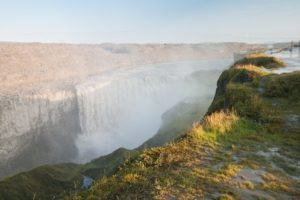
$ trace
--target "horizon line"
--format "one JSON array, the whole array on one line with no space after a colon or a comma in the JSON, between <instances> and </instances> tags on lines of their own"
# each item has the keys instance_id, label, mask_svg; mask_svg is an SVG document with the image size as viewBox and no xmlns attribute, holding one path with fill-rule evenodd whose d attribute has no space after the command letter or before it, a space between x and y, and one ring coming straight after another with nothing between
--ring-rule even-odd
<instances>
[{"instance_id":1,"label":"horizon line","mask_svg":"<svg viewBox=\"0 0 300 200\"><path fill-rule=\"evenodd\" d=\"M204 42L104 42L94 43L88 42L84 43L80 42L53 42L47 41L43 42L39 41L1 41L0 39L0 44L7 43L14 44L12 43L19 44L51 44L70 45L105 45L109 44L114 45L164 45L162 44L169 45L180 45L178 44L184 45L188 45L207 44L227 44L231 43L250 44L277 44L295 42L300 42L300 39L297 40L283 41L258 42L253 42L233 41L220 41L214 42L210 41Z\"/></svg>"}]
</instances>

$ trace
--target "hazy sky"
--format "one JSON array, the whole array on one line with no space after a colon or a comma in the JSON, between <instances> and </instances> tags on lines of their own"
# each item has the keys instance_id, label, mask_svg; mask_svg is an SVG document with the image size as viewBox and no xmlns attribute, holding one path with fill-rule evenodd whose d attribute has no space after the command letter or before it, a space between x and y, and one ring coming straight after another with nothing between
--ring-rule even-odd
<instances>
[{"instance_id":1,"label":"hazy sky","mask_svg":"<svg viewBox=\"0 0 300 200\"><path fill-rule=\"evenodd\" d=\"M0 0L0 41L68 42L77 43L94 43L113 42L117 43L132 42L144 43L157 42L170 42L174 43L187 42L191 43L204 42L238 41L249 42L266 42L279 41L300 40L300 0Z\"/></svg>"}]
</instances>

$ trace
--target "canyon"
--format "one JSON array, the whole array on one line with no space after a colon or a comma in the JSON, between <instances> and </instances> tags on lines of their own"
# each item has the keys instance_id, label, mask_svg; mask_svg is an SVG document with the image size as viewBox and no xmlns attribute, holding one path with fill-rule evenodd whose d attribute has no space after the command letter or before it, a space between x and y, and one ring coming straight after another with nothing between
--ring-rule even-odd
<instances>
[{"instance_id":1,"label":"canyon","mask_svg":"<svg viewBox=\"0 0 300 200\"><path fill-rule=\"evenodd\" d=\"M212 101L215 89L215 83L222 70L232 62L232 56L233 52L258 48L262 46L237 43L195 44L112 44L88 45L22 43L0 43L0 170L0 178L46 164L69 162L83 163L102 155L110 153L120 147L135 148L153 136L163 124L162 115L171 108L179 103L192 101L193 98L200 97L208 102ZM213 71L217 75L213 77L208 75Z\"/></svg>"},{"instance_id":2,"label":"canyon","mask_svg":"<svg viewBox=\"0 0 300 200\"><path fill-rule=\"evenodd\" d=\"M220 199L246 199L269 198L296 199L299 195L298 187L299 183L299 144L299 55L281 51L274 57L264 53L254 53L233 63L230 58L216 58L212 60L185 61L146 65L123 70L121 69L88 77L82 82L74 84L70 93L66 93L66 86L57 96L53 86L51 92L43 99L50 99L54 101L66 101L59 107L62 115L52 115L54 120L61 117L61 125L45 122L49 128L32 134L50 135L43 141L36 140L36 145L32 145L26 150L36 148L37 155L43 155L43 146L56 147L58 157L68 149L70 154L58 164L44 165L0 180L0 199L113 199L117 198L124 199L169 199L169 197L193 199L197 198ZM72 121L79 131L73 138L69 135L62 135L73 129L69 127ZM67 105L75 101L75 113L62 109ZM31 159L23 154L24 162ZM51 135L51 131L57 131L57 135ZM30 150L28 156L36 156ZM36 97L31 94L31 99L42 99ZM70 163L66 163L68 159L72 159ZM46 103L43 107L48 108Z\"/></svg>"}]
</instances>

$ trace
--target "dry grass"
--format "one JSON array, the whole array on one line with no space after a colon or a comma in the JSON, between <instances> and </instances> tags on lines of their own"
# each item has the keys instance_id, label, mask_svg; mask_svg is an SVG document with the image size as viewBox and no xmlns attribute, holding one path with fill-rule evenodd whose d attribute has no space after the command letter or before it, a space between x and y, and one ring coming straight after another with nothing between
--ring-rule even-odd
<instances>
[{"instance_id":1,"label":"dry grass","mask_svg":"<svg viewBox=\"0 0 300 200\"><path fill-rule=\"evenodd\" d=\"M247 58L254 58L263 57L267 57L269 56L264 53L259 52L257 53L253 53L247 56Z\"/></svg>"},{"instance_id":2,"label":"dry grass","mask_svg":"<svg viewBox=\"0 0 300 200\"><path fill-rule=\"evenodd\" d=\"M245 65L239 65L239 64L233 67L236 69L240 69L245 70L252 72L254 72L261 75L264 75L269 74L263 70L263 69L251 64Z\"/></svg>"},{"instance_id":3,"label":"dry grass","mask_svg":"<svg viewBox=\"0 0 300 200\"><path fill-rule=\"evenodd\" d=\"M130 174L126 174L124 177L124 181L128 183L136 183L140 178L138 174L132 173L128 173Z\"/></svg>"},{"instance_id":4,"label":"dry grass","mask_svg":"<svg viewBox=\"0 0 300 200\"><path fill-rule=\"evenodd\" d=\"M213 132L224 133L230 131L237 120L239 119L235 112L226 112L222 110L220 112L216 112L211 114L211 115L205 117L202 124L204 129L209 132Z\"/></svg>"}]
</instances>

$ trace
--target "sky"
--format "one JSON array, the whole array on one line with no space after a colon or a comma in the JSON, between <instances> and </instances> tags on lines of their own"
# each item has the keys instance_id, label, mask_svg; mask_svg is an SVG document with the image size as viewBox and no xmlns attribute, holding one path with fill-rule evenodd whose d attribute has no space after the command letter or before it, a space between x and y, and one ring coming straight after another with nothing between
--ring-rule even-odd
<instances>
[{"instance_id":1,"label":"sky","mask_svg":"<svg viewBox=\"0 0 300 200\"><path fill-rule=\"evenodd\" d=\"M80 43L185 43L220 42L247 42L252 43L279 42L294 40L300 40L300 0L0 0L0 41L33 42Z\"/></svg>"}]
</instances>

